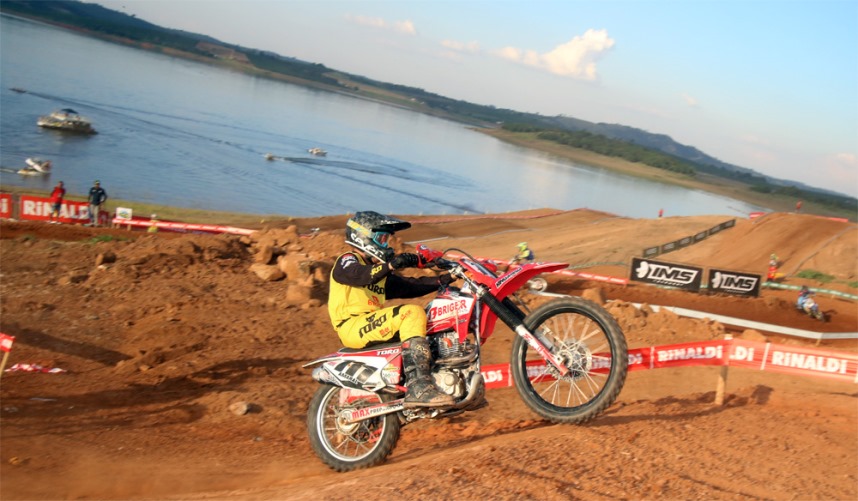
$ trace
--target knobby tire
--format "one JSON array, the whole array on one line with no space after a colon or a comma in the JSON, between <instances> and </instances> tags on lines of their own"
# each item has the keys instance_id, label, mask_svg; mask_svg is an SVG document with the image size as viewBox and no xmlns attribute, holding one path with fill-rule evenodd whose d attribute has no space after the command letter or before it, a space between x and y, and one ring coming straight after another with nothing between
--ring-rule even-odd
<instances>
[{"instance_id":1,"label":"knobby tire","mask_svg":"<svg viewBox=\"0 0 858 501\"><path fill-rule=\"evenodd\" d=\"M628 351L625 338L615 318L599 305L578 297L570 297L543 304L525 318L525 325L532 333L541 330L555 345L555 353L564 356L571 373L561 378L556 371L531 367L529 376L526 362L536 363L543 359L520 336L516 336L512 346L511 366L514 385L526 405L541 417L557 423L580 424L595 418L615 401L624 384L628 369Z\"/></svg>"},{"instance_id":2,"label":"knobby tire","mask_svg":"<svg viewBox=\"0 0 858 501\"><path fill-rule=\"evenodd\" d=\"M357 423L353 433L344 433L337 427L336 410L343 388L332 385L321 385L311 400L308 411L307 426L311 447L319 458L334 471L343 472L375 466L383 462L394 449L399 439L401 426L398 415L394 413L376 417ZM384 401L388 401L391 396L368 393L366 404L374 404Z\"/></svg>"}]
</instances>

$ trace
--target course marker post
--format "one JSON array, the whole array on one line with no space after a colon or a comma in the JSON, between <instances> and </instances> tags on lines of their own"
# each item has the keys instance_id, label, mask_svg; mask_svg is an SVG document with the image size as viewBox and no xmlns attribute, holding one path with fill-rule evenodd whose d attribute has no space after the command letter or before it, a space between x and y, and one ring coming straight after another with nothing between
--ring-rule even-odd
<instances>
[{"instance_id":1,"label":"course marker post","mask_svg":"<svg viewBox=\"0 0 858 501\"><path fill-rule=\"evenodd\" d=\"M6 364L8 360L14 339L14 336L10 336L2 333L0 333L0 351L4 351L2 361L0 361L0 376L1 378L5 368Z\"/></svg>"},{"instance_id":2,"label":"course marker post","mask_svg":"<svg viewBox=\"0 0 858 501\"><path fill-rule=\"evenodd\" d=\"M724 397L726 389L726 384L728 376L728 368L732 349L730 349L721 368L716 388L715 405L722 406L724 402ZM728 334L725 337L726 342L732 340L732 335ZM732 345L728 343L728 347Z\"/></svg>"}]
</instances>

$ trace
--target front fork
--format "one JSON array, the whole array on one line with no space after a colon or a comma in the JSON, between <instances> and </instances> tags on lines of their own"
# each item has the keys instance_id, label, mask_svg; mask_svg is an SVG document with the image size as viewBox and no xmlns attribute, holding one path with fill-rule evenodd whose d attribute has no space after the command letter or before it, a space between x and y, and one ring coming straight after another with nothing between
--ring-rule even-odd
<instances>
[{"instance_id":1,"label":"front fork","mask_svg":"<svg viewBox=\"0 0 858 501\"><path fill-rule=\"evenodd\" d=\"M518 335L522 337L544 360L556 368L562 377L569 373L569 369L563 360L557 357L552 353L553 343L548 339L538 333L533 333L525 327L524 322L525 315L509 298L505 298L502 302L482 287L476 290L479 297L493 313Z\"/></svg>"}]
</instances>

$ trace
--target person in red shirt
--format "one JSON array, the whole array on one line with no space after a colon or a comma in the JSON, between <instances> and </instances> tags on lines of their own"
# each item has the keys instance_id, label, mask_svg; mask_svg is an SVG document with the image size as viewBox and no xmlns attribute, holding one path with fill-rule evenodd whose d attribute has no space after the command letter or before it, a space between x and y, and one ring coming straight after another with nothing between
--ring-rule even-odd
<instances>
[{"instance_id":1,"label":"person in red shirt","mask_svg":"<svg viewBox=\"0 0 858 501\"><path fill-rule=\"evenodd\" d=\"M52 224L59 224L60 212L64 196L66 192L63 181L59 181L51 193L50 198L52 209L49 218L49 222Z\"/></svg>"}]
</instances>

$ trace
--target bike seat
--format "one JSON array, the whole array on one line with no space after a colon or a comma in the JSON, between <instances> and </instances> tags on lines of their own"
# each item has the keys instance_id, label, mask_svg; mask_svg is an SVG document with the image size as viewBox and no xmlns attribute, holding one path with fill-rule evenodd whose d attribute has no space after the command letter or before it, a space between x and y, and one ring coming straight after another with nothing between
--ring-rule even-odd
<instances>
[{"instance_id":1,"label":"bike seat","mask_svg":"<svg viewBox=\"0 0 858 501\"><path fill-rule=\"evenodd\" d=\"M350 348L344 347L337 351L344 353L356 353L371 350L400 347L402 343L400 342L371 342L362 348Z\"/></svg>"}]
</instances>

